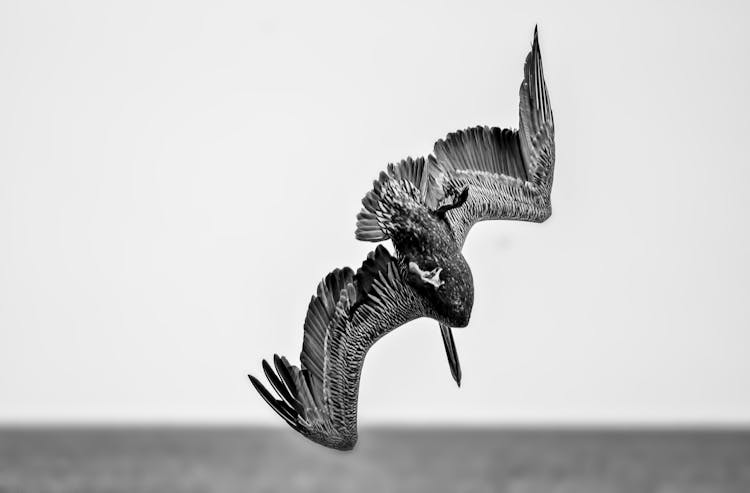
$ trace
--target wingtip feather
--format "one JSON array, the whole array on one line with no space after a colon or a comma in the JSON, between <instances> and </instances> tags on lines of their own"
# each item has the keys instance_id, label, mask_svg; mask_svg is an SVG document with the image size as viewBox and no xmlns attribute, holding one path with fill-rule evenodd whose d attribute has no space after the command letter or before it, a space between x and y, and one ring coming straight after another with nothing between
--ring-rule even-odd
<instances>
[{"instance_id":1,"label":"wingtip feather","mask_svg":"<svg viewBox=\"0 0 750 493\"><path fill-rule=\"evenodd\" d=\"M271 408L293 428L299 431L301 427L293 414L294 410L286 405L281 401L275 399L272 395L258 379L252 375L248 374L249 379L256 390Z\"/></svg>"}]
</instances>

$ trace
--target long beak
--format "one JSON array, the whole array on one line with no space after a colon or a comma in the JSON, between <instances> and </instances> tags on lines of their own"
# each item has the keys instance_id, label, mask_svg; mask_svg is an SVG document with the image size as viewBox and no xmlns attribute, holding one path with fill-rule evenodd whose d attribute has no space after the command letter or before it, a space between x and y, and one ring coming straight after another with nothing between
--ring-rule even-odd
<instances>
[{"instance_id":1,"label":"long beak","mask_svg":"<svg viewBox=\"0 0 750 493\"><path fill-rule=\"evenodd\" d=\"M461 384L461 371L459 359L452 332L452 329L446 325L440 324L440 328L442 337L446 351L451 373L459 388Z\"/></svg>"}]
</instances>

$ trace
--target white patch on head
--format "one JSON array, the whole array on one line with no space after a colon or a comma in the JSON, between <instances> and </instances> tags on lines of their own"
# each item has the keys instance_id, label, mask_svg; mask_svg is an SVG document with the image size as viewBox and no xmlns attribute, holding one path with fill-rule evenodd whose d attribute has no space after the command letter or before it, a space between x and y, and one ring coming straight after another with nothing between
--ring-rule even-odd
<instances>
[{"instance_id":1,"label":"white patch on head","mask_svg":"<svg viewBox=\"0 0 750 493\"><path fill-rule=\"evenodd\" d=\"M409 263L409 270L414 273L418 275L423 282L428 283L432 285L437 289L445 283L440 278L440 273L442 272L442 268L438 267L429 271L424 271L413 261Z\"/></svg>"}]
</instances>

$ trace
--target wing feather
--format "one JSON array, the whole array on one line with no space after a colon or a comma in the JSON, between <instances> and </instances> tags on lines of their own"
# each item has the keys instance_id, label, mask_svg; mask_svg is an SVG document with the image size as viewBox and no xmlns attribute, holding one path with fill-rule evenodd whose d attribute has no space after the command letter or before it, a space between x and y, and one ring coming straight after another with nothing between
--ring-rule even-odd
<instances>
[{"instance_id":1,"label":"wing feather","mask_svg":"<svg viewBox=\"0 0 750 493\"><path fill-rule=\"evenodd\" d=\"M352 283L354 274L352 270L348 268L334 270L330 273L318 284L316 296L312 297L308 307L308 310L304 325L304 333L303 346L300 358L302 366L311 373L311 385L314 390L319 390L323 382L325 346L328 335L328 328L334 316L336 306L339 301L342 290L346 284Z\"/></svg>"},{"instance_id":2,"label":"wing feather","mask_svg":"<svg viewBox=\"0 0 750 493\"><path fill-rule=\"evenodd\" d=\"M274 356L274 368L263 360L263 369L270 384L281 399L277 399L255 377L250 376L251 382L264 400L293 428L314 441L333 448L346 449L352 448L357 439L356 414L361 368L367 351L380 337L409 321L430 314L423 301L405 282L399 261L382 246L378 246L367 258L355 274L351 269L336 269L322 280L308 307L300 368L293 366L283 357Z\"/></svg>"},{"instance_id":3,"label":"wing feather","mask_svg":"<svg viewBox=\"0 0 750 493\"><path fill-rule=\"evenodd\" d=\"M465 205L446 214L457 242L462 245L472 225L481 220L506 219L542 222L551 215L550 196L554 164L554 126L547 88L543 73L537 30L535 29L532 48L526 59L523 82L520 87L520 101L519 108L520 130L481 126L455 132L436 142L434 150L437 177L429 186L428 194L435 202L469 186L469 198Z\"/></svg>"}]
</instances>

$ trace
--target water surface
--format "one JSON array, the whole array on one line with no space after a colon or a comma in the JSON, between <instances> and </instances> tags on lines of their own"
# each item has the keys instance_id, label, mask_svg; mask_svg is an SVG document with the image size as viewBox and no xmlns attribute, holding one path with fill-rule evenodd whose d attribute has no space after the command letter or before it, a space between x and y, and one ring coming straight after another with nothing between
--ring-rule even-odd
<instances>
[{"instance_id":1,"label":"water surface","mask_svg":"<svg viewBox=\"0 0 750 493\"><path fill-rule=\"evenodd\" d=\"M617 492L700 493L750 493L750 430L554 430L370 428L362 430L357 448L348 454L329 450L308 442L288 429L238 428L119 428L0 428L0 493L95 492L349 492L417 492L602 493Z\"/></svg>"}]
</instances>

